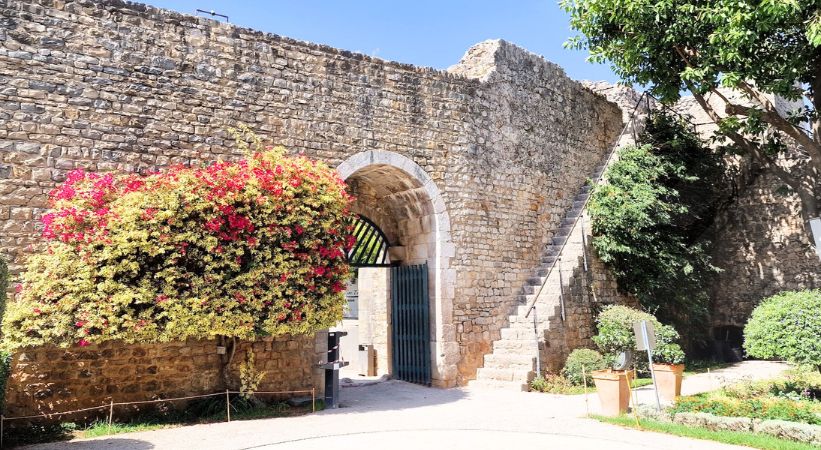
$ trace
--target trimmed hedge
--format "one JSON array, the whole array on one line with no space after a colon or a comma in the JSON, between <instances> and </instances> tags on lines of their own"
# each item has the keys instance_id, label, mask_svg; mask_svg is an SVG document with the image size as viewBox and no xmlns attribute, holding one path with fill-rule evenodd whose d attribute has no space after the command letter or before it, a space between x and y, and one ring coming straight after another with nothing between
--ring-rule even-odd
<instances>
[{"instance_id":1,"label":"trimmed hedge","mask_svg":"<svg viewBox=\"0 0 821 450\"><path fill-rule=\"evenodd\" d=\"M590 375L591 371L598 370L606 368L606 363L603 356L599 352L589 349L576 349L571 352L566 361L562 373L569 382L575 385L582 385L586 381L587 385L592 385L593 381ZM584 366L584 377L582 368Z\"/></svg>"},{"instance_id":2,"label":"trimmed hedge","mask_svg":"<svg viewBox=\"0 0 821 450\"><path fill-rule=\"evenodd\" d=\"M744 330L744 348L749 356L764 359L783 359L796 364L812 366L821 372L821 313L821 290L783 292L763 300L754 310Z\"/></svg>"}]
</instances>

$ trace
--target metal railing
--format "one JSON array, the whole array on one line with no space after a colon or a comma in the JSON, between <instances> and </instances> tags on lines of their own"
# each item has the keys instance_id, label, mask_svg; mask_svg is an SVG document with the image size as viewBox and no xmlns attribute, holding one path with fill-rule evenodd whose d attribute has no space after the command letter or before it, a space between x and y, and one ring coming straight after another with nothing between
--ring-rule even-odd
<instances>
[{"instance_id":1,"label":"metal railing","mask_svg":"<svg viewBox=\"0 0 821 450\"><path fill-rule=\"evenodd\" d=\"M606 170L619 147L619 143L626 131L632 127L633 139L637 140L635 125L638 110L643 100L647 101L649 111L650 107L648 94L644 91L635 104L628 119L614 143L605 161L602 171L593 182L593 186L599 184L603 177ZM530 314L535 308L538 300L553 270L560 261L560 256L570 238L569 234L563 241L556 255L556 259L551 263L544 278L528 308L525 318L528 318ZM579 216L574 219L573 223L570 227L571 233L583 214L592 195L588 195L581 208Z\"/></svg>"}]
</instances>

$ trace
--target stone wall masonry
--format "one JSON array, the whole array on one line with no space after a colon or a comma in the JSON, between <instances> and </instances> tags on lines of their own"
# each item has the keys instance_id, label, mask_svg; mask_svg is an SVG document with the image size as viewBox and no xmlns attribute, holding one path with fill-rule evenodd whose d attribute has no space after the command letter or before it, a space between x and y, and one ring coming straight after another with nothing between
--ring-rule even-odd
<instances>
[{"instance_id":1,"label":"stone wall masonry","mask_svg":"<svg viewBox=\"0 0 821 450\"><path fill-rule=\"evenodd\" d=\"M190 341L185 343L174 343L143 345L127 345L111 342L79 348L40 347L17 353L12 361L14 369L7 385L5 416L11 417L73 410L98 406L110 402L131 402L214 393L224 389L219 372L221 358L216 352L217 341ZM321 373L313 367L325 356L324 337L320 336L289 336L263 339L257 342L240 342L230 368L235 377L248 349L252 349L255 355L257 369L266 373L258 389L267 391L306 390L321 385ZM80 417L102 417L108 411L92 411L87 413L65 417L76 419ZM117 413L121 418L135 412L134 407L119 407ZM302 393L290 397L307 395Z\"/></svg>"},{"instance_id":2,"label":"stone wall masonry","mask_svg":"<svg viewBox=\"0 0 821 450\"><path fill-rule=\"evenodd\" d=\"M712 229L714 243L712 263L722 269L711 286L711 324L714 328L730 326L743 327L754 309L762 299L785 290L797 290L821 287L821 265L802 223L799 198L770 170L758 167L747 157L731 157L726 160L734 171L731 204L717 216ZM684 97L676 106L676 110L690 117L703 139L710 139L717 128L692 97ZM801 170L806 161L793 150L784 154L779 163L792 170ZM771 98L783 115L800 105L779 98ZM726 97L739 102L745 101L738 92L724 91ZM723 102L714 96L707 99L719 110L723 110Z\"/></svg>"},{"instance_id":3,"label":"stone wall masonry","mask_svg":"<svg viewBox=\"0 0 821 450\"><path fill-rule=\"evenodd\" d=\"M418 164L437 185L449 213L454 254L450 260L453 299L444 336L456 351L448 356L459 373L436 381L443 386L462 384L472 377L506 320L514 298L573 197L619 132L622 121L620 108L567 77L559 67L504 41L487 41L471 49L460 64L448 72L396 63L133 3L118 1L0 0L0 222L2 252L11 259L13 272L20 272L26 255L40 243L37 221L46 206L46 194L74 168L102 171L154 170L174 163L193 164L239 155L225 129L242 122L272 142L335 165L361 152L372 150L396 152Z\"/></svg>"}]
</instances>

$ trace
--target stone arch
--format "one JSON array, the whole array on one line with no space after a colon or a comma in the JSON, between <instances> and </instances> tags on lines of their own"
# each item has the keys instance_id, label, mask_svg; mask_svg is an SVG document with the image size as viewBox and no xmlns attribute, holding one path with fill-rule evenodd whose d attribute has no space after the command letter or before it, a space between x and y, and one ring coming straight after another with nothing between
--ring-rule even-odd
<instances>
[{"instance_id":1,"label":"stone arch","mask_svg":"<svg viewBox=\"0 0 821 450\"><path fill-rule=\"evenodd\" d=\"M337 169L341 177L349 183L349 188L358 199L354 206L355 211L366 216L380 227L394 246L391 250L391 261L401 261L406 264L428 263L430 292L432 376L434 385L442 387L454 386L456 382L456 365L459 355L452 315L454 294L455 273L451 267L451 259L454 255L449 215L439 188L426 171L409 158L395 152L371 150L355 154L340 164Z\"/></svg>"}]
</instances>

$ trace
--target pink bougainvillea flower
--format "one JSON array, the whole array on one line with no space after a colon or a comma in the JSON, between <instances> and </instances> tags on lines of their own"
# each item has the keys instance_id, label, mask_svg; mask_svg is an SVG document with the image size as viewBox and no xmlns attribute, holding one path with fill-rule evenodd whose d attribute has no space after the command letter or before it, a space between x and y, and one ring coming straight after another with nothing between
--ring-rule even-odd
<instances>
[{"instance_id":1,"label":"pink bougainvillea flower","mask_svg":"<svg viewBox=\"0 0 821 450\"><path fill-rule=\"evenodd\" d=\"M83 339L80 339L77 344L78 346L83 347L90 345L90 344L87 340Z\"/></svg>"}]
</instances>

